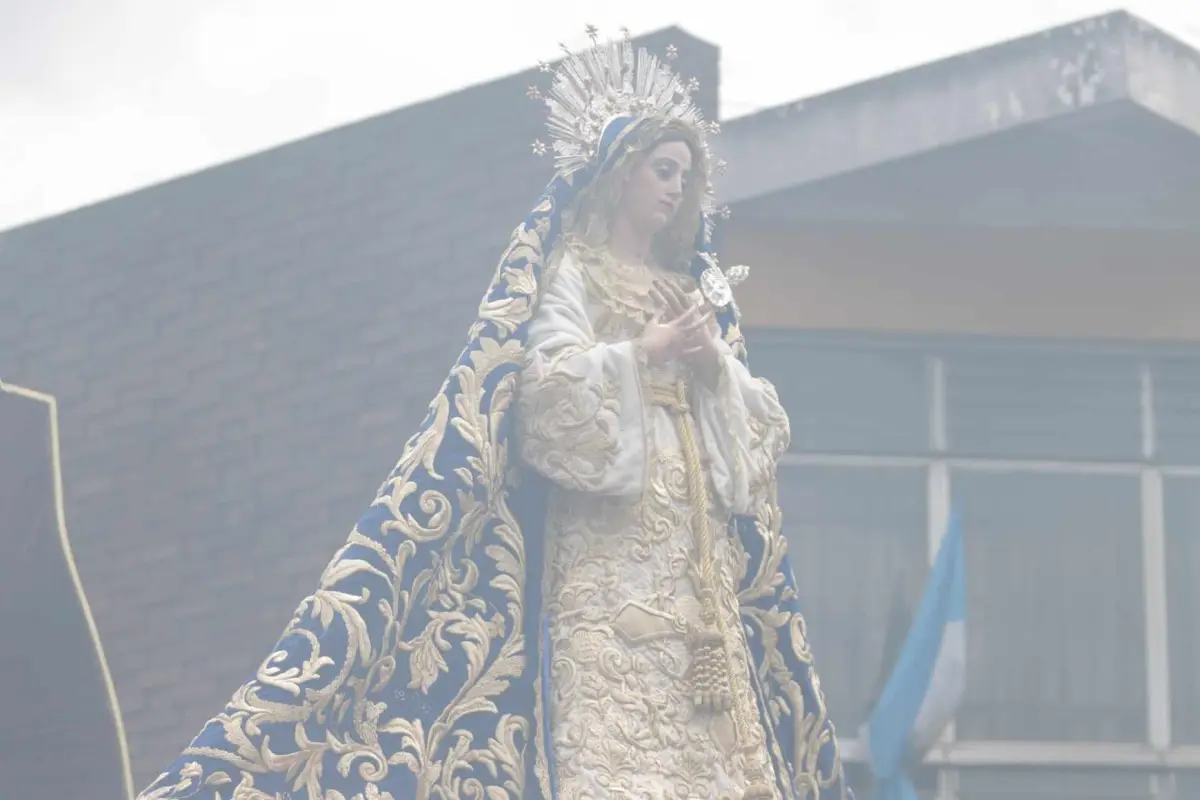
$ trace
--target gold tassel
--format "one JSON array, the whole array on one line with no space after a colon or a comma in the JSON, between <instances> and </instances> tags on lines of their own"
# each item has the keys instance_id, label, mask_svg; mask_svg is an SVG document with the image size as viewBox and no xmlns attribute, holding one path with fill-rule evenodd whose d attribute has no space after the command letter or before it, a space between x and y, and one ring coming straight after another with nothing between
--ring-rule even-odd
<instances>
[{"instance_id":1,"label":"gold tassel","mask_svg":"<svg viewBox=\"0 0 1200 800\"><path fill-rule=\"evenodd\" d=\"M748 785L743 795L744 800L775 800L776 795L769 785L764 782L757 782Z\"/></svg>"},{"instance_id":2,"label":"gold tassel","mask_svg":"<svg viewBox=\"0 0 1200 800\"><path fill-rule=\"evenodd\" d=\"M725 652L723 639L718 631L710 630L696 636L692 646L692 661L690 669L694 703L697 708L717 713L731 711L733 702L732 684L727 656Z\"/></svg>"},{"instance_id":3,"label":"gold tassel","mask_svg":"<svg viewBox=\"0 0 1200 800\"><path fill-rule=\"evenodd\" d=\"M753 752L747 753L751 760L747 772L747 787L743 795L743 800L774 800L777 796L766 778L761 764L755 758Z\"/></svg>"}]
</instances>

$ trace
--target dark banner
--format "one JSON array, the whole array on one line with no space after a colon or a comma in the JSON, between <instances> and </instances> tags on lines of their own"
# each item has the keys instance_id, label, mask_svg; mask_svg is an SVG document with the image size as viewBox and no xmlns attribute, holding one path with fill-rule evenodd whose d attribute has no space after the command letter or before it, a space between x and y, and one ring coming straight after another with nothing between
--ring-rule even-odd
<instances>
[{"instance_id":1,"label":"dark banner","mask_svg":"<svg viewBox=\"0 0 1200 800\"><path fill-rule=\"evenodd\" d=\"M82 588L75 571L61 506L55 406L50 398L12 387L0 386L0 710L0 798L57 798L61 800L129 800L131 793L126 750L116 701Z\"/></svg>"}]
</instances>

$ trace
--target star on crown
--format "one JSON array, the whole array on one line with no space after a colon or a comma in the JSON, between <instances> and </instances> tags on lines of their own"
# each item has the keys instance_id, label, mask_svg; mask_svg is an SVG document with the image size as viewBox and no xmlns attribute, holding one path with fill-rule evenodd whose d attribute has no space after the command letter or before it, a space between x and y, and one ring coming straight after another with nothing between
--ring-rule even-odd
<instances>
[{"instance_id":1,"label":"star on crown","mask_svg":"<svg viewBox=\"0 0 1200 800\"><path fill-rule=\"evenodd\" d=\"M593 45L575 54L565 45L559 44L567 55L556 69L542 61L538 70L554 73L549 90L529 87L527 96L546 105L548 110L547 125L550 143L546 149L553 152L558 173L565 177L587 166L596 158L605 128L614 118L661 116L678 120L695 127L707 153L707 136L718 129L715 123L706 123L691 97L700 87L696 80L684 82L665 63L642 47L635 52L627 29L622 28L622 38L602 43L597 26L588 25L585 32ZM667 48L667 62L677 58L678 50L673 45Z\"/></svg>"}]
</instances>

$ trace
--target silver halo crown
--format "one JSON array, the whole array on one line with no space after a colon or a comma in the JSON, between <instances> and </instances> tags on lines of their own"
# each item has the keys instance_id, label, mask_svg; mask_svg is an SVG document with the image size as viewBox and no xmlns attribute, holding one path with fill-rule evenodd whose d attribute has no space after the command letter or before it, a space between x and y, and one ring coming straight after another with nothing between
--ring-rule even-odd
<instances>
[{"instance_id":1,"label":"silver halo crown","mask_svg":"<svg viewBox=\"0 0 1200 800\"><path fill-rule=\"evenodd\" d=\"M554 73L550 88L545 93L535 85L528 88L527 97L544 103L548 110L546 126L551 145L535 140L532 151L539 156L553 151L557 176L567 178L594 163L600 156L601 141L606 127L616 118L627 117L634 120L657 117L677 120L694 128L701 147L715 174L724 172L725 162L711 157L708 137L720 133L719 123L707 122L691 98L700 86L694 78L685 83L667 64L679 55L674 45L667 48L664 61L640 47L635 54L628 29L622 28L622 38L601 43L597 27L589 25L585 30L593 46L575 54L565 45L560 45L566 56L555 69L545 62L538 65L543 73ZM703 253L707 265L701 276L701 289L711 304L722 309L732 303L731 287L746 279L749 267L741 266L722 271L713 253ZM713 210L714 188L710 179L700 201L707 233L710 238L715 217L728 218L728 209Z\"/></svg>"}]
</instances>

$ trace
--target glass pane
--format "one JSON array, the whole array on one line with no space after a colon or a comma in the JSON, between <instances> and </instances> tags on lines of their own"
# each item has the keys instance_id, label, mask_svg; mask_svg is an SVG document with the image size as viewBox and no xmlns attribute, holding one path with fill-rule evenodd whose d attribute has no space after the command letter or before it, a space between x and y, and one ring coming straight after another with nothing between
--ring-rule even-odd
<instances>
[{"instance_id":1,"label":"glass pane","mask_svg":"<svg viewBox=\"0 0 1200 800\"><path fill-rule=\"evenodd\" d=\"M1178 357L1156 361L1152 368L1155 404L1156 453L1160 461L1171 464L1200 464L1200 357Z\"/></svg>"},{"instance_id":2,"label":"glass pane","mask_svg":"<svg viewBox=\"0 0 1200 800\"><path fill-rule=\"evenodd\" d=\"M1166 559L1171 699L1172 741L1177 744L1200 745L1200 625L1196 624L1200 616L1200 490L1200 478L1167 478L1165 487Z\"/></svg>"},{"instance_id":3,"label":"glass pane","mask_svg":"<svg viewBox=\"0 0 1200 800\"><path fill-rule=\"evenodd\" d=\"M898 600L911 609L919 598L928 569L926 521L926 472L918 469L805 466L786 468L780 475L780 496L791 559L817 665L832 717L842 736L854 736L874 698L888 636Z\"/></svg>"},{"instance_id":4,"label":"glass pane","mask_svg":"<svg viewBox=\"0 0 1200 800\"><path fill-rule=\"evenodd\" d=\"M1200 771L1191 770L1189 771L1178 771L1173 775L1174 791L1172 797L1181 800L1193 800L1200 797Z\"/></svg>"},{"instance_id":5,"label":"glass pane","mask_svg":"<svg viewBox=\"0 0 1200 800\"><path fill-rule=\"evenodd\" d=\"M967 593L968 680L958 723L960 740L1143 741L1146 735L1145 662L1140 520L1140 489L1137 477L1066 474L955 472L953 494L962 511L968 568Z\"/></svg>"},{"instance_id":6,"label":"glass pane","mask_svg":"<svg viewBox=\"0 0 1200 800\"><path fill-rule=\"evenodd\" d=\"M1151 775L1137 770L1093 769L1089 770L1052 768L1038 769L1023 767L1001 767L960 770L958 797L962 800L1154 800Z\"/></svg>"},{"instance_id":7,"label":"glass pane","mask_svg":"<svg viewBox=\"0 0 1200 800\"><path fill-rule=\"evenodd\" d=\"M1058 460L1136 460L1141 458L1141 386L1138 366L1132 359L1077 353L1051 354L1029 352L954 354L947 359L946 374L948 445L952 452L963 455Z\"/></svg>"},{"instance_id":8,"label":"glass pane","mask_svg":"<svg viewBox=\"0 0 1200 800\"><path fill-rule=\"evenodd\" d=\"M865 763L846 763L845 767L848 781L856 796L860 800L870 800L874 795L874 786L873 777L870 769ZM918 800L937 800L938 794L938 771L936 767L923 765L909 772L909 776L917 792Z\"/></svg>"},{"instance_id":9,"label":"glass pane","mask_svg":"<svg viewBox=\"0 0 1200 800\"><path fill-rule=\"evenodd\" d=\"M929 440L929 374L924 354L906 350L870 349L800 340L750 339L751 364L755 373L772 381L791 417L793 448L798 451L863 454L913 454L927 451Z\"/></svg>"}]
</instances>

